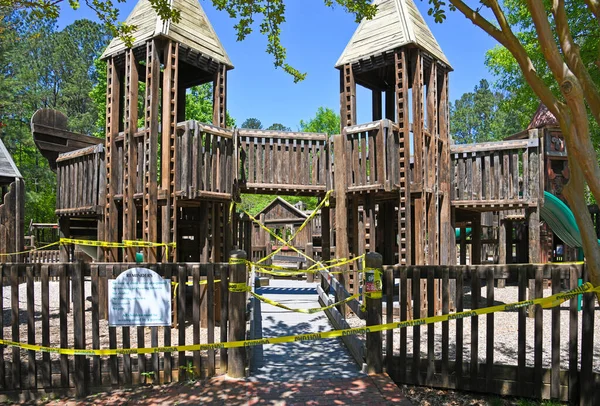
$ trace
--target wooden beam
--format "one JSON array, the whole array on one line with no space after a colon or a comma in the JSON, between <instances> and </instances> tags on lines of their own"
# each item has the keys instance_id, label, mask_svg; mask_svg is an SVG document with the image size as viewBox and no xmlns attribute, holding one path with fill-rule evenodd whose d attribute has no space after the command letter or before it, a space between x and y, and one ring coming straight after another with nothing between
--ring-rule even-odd
<instances>
[{"instance_id":1,"label":"wooden beam","mask_svg":"<svg viewBox=\"0 0 600 406\"><path fill-rule=\"evenodd\" d=\"M227 67L221 63L218 69L214 76L213 85L213 124L218 127L226 128L226 110L227 88Z\"/></svg>"},{"instance_id":2,"label":"wooden beam","mask_svg":"<svg viewBox=\"0 0 600 406\"><path fill-rule=\"evenodd\" d=\"M411 206L410 183L410 131L408 97L409 95L409 81L408 68L405 49L395 51L395 81L396 101L397 105L396 112L396 122L399 128L398 137L398 152L399 156L398 165L399 197L398 212L399 256L399 263L403 265L408 265L412 264L411 248Z\"/></svg>"},{"instance_id":3,"label":"wooden beam","mask_svg":"<svg viewBox=\"0 0 600 406\"><path fill-rule=\"evenodd\" d=\"M423 74L423 59L420 49L414 49L412 56L413 83L412 87L413 117L412 123L413 131L414 155L413 178L413 183L420 184L424 183L425 139L423 132L424 119L423 114L423 89L424 85ZM427 220L426 215L426 197L423 192L417 197L415 197L414 208L414 247L415 257L413 262L418 265L425 263L426 224Z\"/></svg>"},{"instance_id":4,"label":"wooden beam","mask_svg":"<svg viewBox=\"0 0 600 406\"><path fill-rule=\"evenodd\" d=\"M106 110L106 150L105 154L106 176L106 195L105 218L105 229L104 238L110 242L116 242L119 240L118 231L118 210L115 198L117 191L117 184L121 167L121 163L117 161L117 150L115 138L118 136L120 119L120 99L121 77L116 66L114 58L110 58L107 63L107 87ZM105 249L105 260L109 262L118 262L118 248Z\"/></svg>"},{"instance_id":5,"label":"wooden beam","mask_svg":"<svg viewBox=\"0 0 600 406\"><path fill-rule=\"evenodd\" d=\"M335 224L336 234L336 258L347 258L349 253L348 236L347 202L346 191L346 161L344 144L345 138L345 133L338 135L334 135L334 165L336 173L335 180L335 193L336 197L335 216L336 226ZM340 274L339 280L343 287L348 289L348 282L345 274ZM341 306L340 312L345 317L345 306ZM346 264L341 270L347 270L348 268Z\"/></svg>"}]
</instances>

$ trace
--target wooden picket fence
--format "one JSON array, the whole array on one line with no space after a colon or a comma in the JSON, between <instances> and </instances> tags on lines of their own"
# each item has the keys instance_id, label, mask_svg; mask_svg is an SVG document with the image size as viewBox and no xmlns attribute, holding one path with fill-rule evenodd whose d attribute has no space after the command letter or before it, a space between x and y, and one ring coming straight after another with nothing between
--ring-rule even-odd
<instances>
[{"instance_id":1,"label":"wooden picket fence","mask_svg":"<svg viewBox=\"0 0 600 406\"><path fill-rule=\"evenodd\" d=\"M140 348L227 342L232 328L241 329L236 339L244 339L245 323L242 316L233 318L229 303L231 294L244 296L235 300L241 304L241 314L245 313L245 294L228 292L229 279L234 271L240 273L235 281L243 281L246 265L184 263L178 264L76 263L38 264L0 264L0 290L3 294L3 315L0 319L0 339L57 348L97 349L106 348ZM21 393L31 394L42 390L56 392L73 392L78 395L86 394L90 388L113 387L138 383L166 383L194 378L203 378L226 372L233 350L217 349L202 351L102 356L73 356L44 352L28 351L15 347L0 346L0 394ZM109 327L107 317L108 280L133 267L145 267L172 281L173 305L173 325L165 327Z\"/></svg>"}]
</instances>

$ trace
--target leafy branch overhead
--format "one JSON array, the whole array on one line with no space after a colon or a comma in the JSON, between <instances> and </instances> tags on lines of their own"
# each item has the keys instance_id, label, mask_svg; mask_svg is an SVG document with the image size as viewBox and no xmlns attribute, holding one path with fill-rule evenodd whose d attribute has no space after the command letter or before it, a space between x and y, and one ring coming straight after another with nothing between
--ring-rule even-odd
<instances>
[{"instance_id":1,"label":"leafy branch overhead","mask_svg":"<svg viewBox=\"0 0 600 406\"><path fill-rule=\"evenodd\" d=\"M238 19L234 26L238 41L242 41L255 30L254 24L258 23L259 32L267 38L267 46L266 51L273 56L275 68L281 68L292 76L295 82L301 81L306 77L306 73L301 72L286 62L287 52L281 41L281 26L285 21L285 0L210 0L217 10L227 12L232 19ZM99 19L115 37L120 37L127 46L132 46L134 39L135 26L119 22L119 13L116 7L116 3L122 3L127 0L84 0L85 4L95 11ZM13 9L30 9L34 16L53 19L58 17L61 5L65 0L0 0L0 8L7 7ZM337 4L355 16L357 23L364 18L372 19L376 12L376 6L370 4L370 0L323 0L325 6L332 7ZM148 0L161 19L179 22L181 18L180 11L172 7L169 0ZM66 0L72 8L76 10L81 6L79 0Z\"/></svg>"}]
</instances>

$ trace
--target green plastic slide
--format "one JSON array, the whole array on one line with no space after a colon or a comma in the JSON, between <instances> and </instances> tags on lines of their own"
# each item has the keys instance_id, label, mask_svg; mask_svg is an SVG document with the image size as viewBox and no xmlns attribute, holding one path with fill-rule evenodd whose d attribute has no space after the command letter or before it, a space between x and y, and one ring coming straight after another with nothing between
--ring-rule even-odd
<instances>
[{"instance_id":1,"label":"green plastic slide","mask_svg":"<svg viewBox=\"0 0 600 406\"><path fill-rule=\"evenodd\" d=\"M545 192L545 202L541 209L541 217L550 227L555 234L566 244L572 247L582 248L582 239L574 215L568 206L562 201L551 193Z\"/></svg>"}]
</instances>

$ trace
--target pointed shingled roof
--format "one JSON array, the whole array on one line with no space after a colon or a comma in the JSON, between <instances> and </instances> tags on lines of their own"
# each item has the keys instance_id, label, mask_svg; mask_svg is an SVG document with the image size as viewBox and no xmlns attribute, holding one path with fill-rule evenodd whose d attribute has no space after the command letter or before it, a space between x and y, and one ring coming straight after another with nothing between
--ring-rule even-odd
<instances>
[{"instance_id":1,"label":"pointed shingled roof","mask_svg":"<svg viewBox=\"0 0 600 406\"><path fill-rule=\"evenodd\" d=\"M541 128L547 126L560 126L556 118L550 110L541 102L538 108L527 129Z\"/></svg>"},{"instance_id":2,"label":"pointed shingled roof","mask_svg":"<svg viewBox=\"0 0 600 406\"><path fill-rule=\"evenodd\" d=\"M414 44L431 54L435 58L447 65L451 68L450 64L416 6L413 0L373 0L378 9L376 15L370 20L363 19L336 64L337 68L349 63L353 63L409 44Z\"/></svg>"},{"instance_id":3,"label":"pointed shingled roof","mask_svg":"<svg viewBox=\"0 0 600 406\"><path fill-rule=\"evenodd\" d=\"M177 23L160 19L148 0L139 0L125 22L138 28L131 34L134 38L134 47L152 38L159 37L167 37L177 42L232 68L233 66L228 56L198 0L170 0L171 6L181 12L181 20ZM123 51L128 48L121 39L115 37L110 43L100 59L105 59Z\"/></svg>"},{"instance_id":4,"label":"pointed shingled roof","mask_svg":"<svg viewBox=\"0 0 600 406\"><path fill-rule=\"evenodd\" d=\"M23 178L19 171L14 161L0 138L0 178Z\"/></svg>"}]
</instances>

